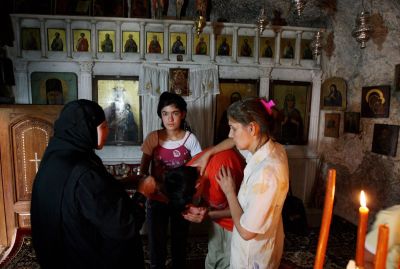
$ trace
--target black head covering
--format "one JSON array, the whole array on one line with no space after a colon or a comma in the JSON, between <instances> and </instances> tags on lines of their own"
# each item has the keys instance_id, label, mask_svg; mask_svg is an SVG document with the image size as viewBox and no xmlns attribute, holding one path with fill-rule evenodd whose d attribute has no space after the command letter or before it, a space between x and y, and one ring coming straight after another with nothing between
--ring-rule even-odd
<instances>
[{"instance_id":1,"label":"black head covering","mask_svg":"<svg viewBox=\"0 0 400 269\"><path fill-rule=\"evenodd\" d=\"M97 126L105 120L105 116L103 110L97 103L87 100L77 100L66 104L61 112L59 117L55 123L54 134L42 158L39 169L34 181L33 186L31 205L31 219L32 235L34 247L42 268L62 268L60 259L62 248L60 242L62 242L62 216L61 211L65 186L75 166L80 164L89 162L97 167L99 170L104 168L100 159L95 153L93 149L97 147Z\"/></svg>"},{"instance_id":2,"label":"black head covering","mask_svg":"<svg viewBox=\"0 0 400 269\"><path fill-rule=\"evenodd\" d=\"M93 149L97 147L97 126L101 124L105 119L105 115L103 109L95 102L89 100L81 99L76 101L73 101L65 105L59 117L55 123L54 132L54 137L62 140L80 149L85 151Z\"/></svg>"}]
</instances>

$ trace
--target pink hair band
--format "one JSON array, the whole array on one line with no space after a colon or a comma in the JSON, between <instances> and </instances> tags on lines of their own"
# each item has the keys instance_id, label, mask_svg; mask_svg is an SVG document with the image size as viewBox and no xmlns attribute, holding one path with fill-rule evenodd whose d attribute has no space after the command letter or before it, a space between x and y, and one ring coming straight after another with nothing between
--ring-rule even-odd
<instances>
[{"instance_id":1,"label":"pink hair band","mask_svg":"<svg viewBox=\"0 0 400 269\"><path fill-rule=\"evenodd\" d=\"M264 99L260 99L261 102L264 107L270 116L271 114L272 116L273 111L272 113L272 108L276 105L274 101L273 100L265 101Z\"/></svg>"}]
</instances>

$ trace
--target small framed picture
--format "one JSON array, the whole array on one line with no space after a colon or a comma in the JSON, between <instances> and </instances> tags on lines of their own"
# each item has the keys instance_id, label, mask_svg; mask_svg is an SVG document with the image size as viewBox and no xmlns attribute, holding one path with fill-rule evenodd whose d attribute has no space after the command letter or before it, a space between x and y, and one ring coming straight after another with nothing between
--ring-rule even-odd
<instances>
[{"instance_id":1,"label":"small framed picture","mask_svg":"<svg viewBox=\"0 0 400 269\"><path fill-rule=\"evenodd\" d=\"M311 45L312 40L301 40L301 54L300 58L303 60L313 60L313 56L312 52Z\"/></svg>"},{"instance_id":2,"label":"small framed picture","mask_svg":"<svg viewBox=\"0 0 400 269\"><path fill-rule=\"evenodd\" d=\"M325 116L325 121L324 136L327 137L332 137L337 138L339 137L340 117L340 113L326 113Z\"/></svg>"},{"instance_id":3,"label":"small framed picture","mask_svg":"<svg viewBox=\"0 0 400 269\"><path fill-rule=\"evenodd\" d=\"M207 34L202 34L198 36L196 35L194 35L193 50L196 55L209 55L209 35Z\"/></svg>"},{"instance_id":4,"label":"small framed picture","mask_svg":"<svg viewBox=\"0 0 400 269\"><path fill-rule=\"evenodd\" d=\"M214 144L218 144L220 142L224 140L228 137L230 129L228 121L227 112L227 108L233 103L248 97L258 97L259 87L259 80L248 80L226 79L220 79L219 83L220 89L220 94L217 95L216 100L215 128L214 139Z\"/></svg>"},{"instance_id":5,"label":"small framed picture","mask_svg":"<svg viewBox=\"0 0 400 269\"><path fill-rule=\"evenodd\" d=\"M394 157L396 156L398 139L400 126L396 125L374 124L374 129L372 145L372 152L380 154Z\"/></svg>"},{"instance_id":6,"label":"small framed picture","mask_svg":"<svg viewBox=\"0 0 400 269\"><path fill-rule=\"evenodd\" d=\"M106 145L139 145L142 141L142 130L140 109L140 98L138 95L139 82L137 77L96 76L93 80L93 93L94 99L104 110L109 129L109 134L107 140Z\"/></svg>"},{"instance_id":7,"label":"small framed picture","mask_svg":"<svg viewBox=\"0 0 400 269\"><path fill-rule=\"evenodd\" d=\"M170 42L171 46L170 51L171 54L185 54L186 52L187 37L186 33L181 33L173 32L171 33L170 34Z\"/></svg>"},{"instance_id":8,"label":"small framed picture","mask_svg":"<svg viewBox=\"0 0 400 269\"><path fill-rule=\"evenodd\" d=\"M48 50L51 51L58 51L65 52L66 50L65 42L66 40L66 33L65 29L60 29L48 28L47 30Z\"/></svg>"},{"instance_id":9,"label":"small framed picture","mask_svg":"<svg viewBox=\"0 0 400 269\"><path fill-rule=\"evenodd\" d=\"M274 37L261 37L260 40L260 49L259 53L260 57L267 58L273 58L275 54L275 41Z\"/></svg>"},{"instance_id":10,"label":"small framed picture","mask_svg":"<svg viewBox=\"0 0 400 269\"><path fill-rule=\"evenodd\" d=\"M394 83L395 87L395 91L400 91L400 64L397 64L395 67L395 80L394 78L395 85Z\"/></svg>"},{"instance_id":11,"label":"small framed picture","mask_svg":"<svg viewBox=\"0 0 400 269\"><path fill-rule=\"evenodd\" d=\"M148 32L146 33L147 53L151 53L162 54L163 52L163 38L164 40L163 32Z\"/></svg>"},{"instance_id":12,"label":"small framed picture","mask_svg":"<svg viewBox=\"0 0 400 269\"><path fill-rule=\"evenodd\" d=\"M170 68L169 71L169 84L170 92L183 96L188 96L189 94L189 69L187 68Z\"/></svg>"},{"instance_id":13,"label":"small framed picture","mask_svg":"<svg viewBox=\"0 0 400 269\"><path fill-rule=\"evenodd\" d=\"M254 37L252 36L239 36L238 43L238 56L243 57L252 57L253 55L254 41Z\"/></svg>"},{"instance_id":14,"label":"small framed picture","mask_svg":"<svg viewBox=\"0 0 400 269\"><path fill-rule=\"evenodd\" d=\"M140 52L139 48L140 40L140 35L138 31L131 32L127 31L123 31L122 34L122 42L123 46L122 51L125 53L138 53Z\"/></svg>"},{"instance_id":15,"label":"small framed picture","mask_svg":"<svg viewBox=\"0 0 400 269\"><path fill-rule=\"evenodd\" d=\"M111 53L115 52L115 46L114 48L115 40L115 31L109 30L99 30L98 33L98 52Z\"/></svg>"},{"instance_id":16,"label":"small framed picture","mask_svg":"<svg viewBox=\"0 0 400 269\"><path fill-rule=\"evenodd\" d=\"M346 101L347 89L346 82L343 78L337 77L332 77L325 80L322 85L321 100L321 109L330 110L346 110Z\"/></svg>"},{"instance_id":17,"label":"small framed picture","mask_svg":"<svg viewBox=\"0 0 400 269\"><path fill-rule=\"evenodd\" d=\"M218 35L217 38L216 46L217 50L217 55L220 56L231 56L232 42L232 36L230 35Z\"/></svg>"},{"instance_id":18,"label":"small framed picture","mask_svg":"<svg viewBox=\"0 0 400 269\"><path fill-rule=\"evenodd\" d=\"M353 133L357 134L360 133L360 113L358 112L345 112L344 115L344 132L347 133Z\"/></svg>"},{"instance_id":19,"label":"small framed picture","mask_svg":"<svg viewBox=\"0 0 400 269\"><path fill-rule=\"evenodd\" d=\"M77 100L78 96L78 91L77 76L75 73L63 72L33 72L30 79L31 81L31 88L32 104L41 104L58 105L62 105L74 100Z\"/></svg>"},{"instance_id":20,"label":"small framed picture","mask_svg":"<svg viewBox=\"0 0 400 269\"><path fill-rule=\"evenodd\" d=\"M84 29L75 29L73 30L74 50L76 52L90 52L91 42L91 34L90 30Z\"/></svg>"},{"instance_id":21,"label":"small framed picture","mask_svg":"<svg viewBox=\"0 0 400 269\"><path fill-rule=\"evenodd\" d=\"M281 58L286 59L294 59L294 54L295 39L282 38L281 41Z\"/></svg>"},{"instance_id":22,"label":"small framed picture","mask_svg":"<svg viewBox=\"0 0 400 269\"><path fill-rule=\"evenodd\" d=\"M269 99L275 100L278 113L274 137L279 143L289 145L305 145L308 141L309 128L311 104L311 83L307 82L293 81L272 81L270 85L270 94Z\"/></svg>"},{"instance_id":23,"label":"small framed picture","mask_svg":"<svg viewBox=\"0 0 400 269\"><path fill-rule=\"evenodd\" d=\"M362 87L361 113L361 117L374 118L385 118L389 117L390 99L390 86L373 86L369 87Z\"/></svg>"},{"instance_id":24,"label":"small framed picture","mask_svg":"<svg viewBox=\"0 0 400 269\"><path fill-rule=\"evenodd\" d=\"M21 31L21 35L22 49L25 50L40 50L41 46L40 39L40 28L22 28Z\"/></svg>"}]
</instances>

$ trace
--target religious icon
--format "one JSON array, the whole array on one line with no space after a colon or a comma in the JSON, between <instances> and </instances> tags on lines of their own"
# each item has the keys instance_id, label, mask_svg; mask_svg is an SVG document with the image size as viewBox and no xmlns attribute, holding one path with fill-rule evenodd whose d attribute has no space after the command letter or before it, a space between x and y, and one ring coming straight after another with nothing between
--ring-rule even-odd
<instances>
[{"instance_id":1,"label":"religious icon","mask_svg":"<svg viewBox=\"0 0 400 269\"><path fill-rule=\"evenodd\" d=\"M199 36L195 35L194 40L194 51L196 55L208 55L209 53L208 47L209 41L209 35L207 34L202 34Z\"/></svg>"},{"instance_id":2,"label":"religious icon","mask_svg":"<svg viewBox=\"0 0 400 269\"><path fill-rule=\"evenodd\" d=\"M295 39L287 39L283 38L285 39L281 39L281 58L288 59L294 59L294 51Z\"/></svg>"},{"instance_id":3,"label":"religious icon","mask_svg":"<svg viewBox=\"0 0 400 269\"><path fill-rule=\"evenodd\" d=\"M159 53L157 54L163 53L163 45L162 47L163 41L163 33L161 32L147 32L146 38L147 36L147 53Z\"/></svg>"},{"instance_id":4,"label":"religious icon","mask_svg":"<svg viewBox=\"0 0 400 269\"><path fill-rule=\"evenodd\" d=\"M89 52L90 50L90 43L91 45L90 38L90 30L73 30L74 44L74 51L79 52Z\"/></svg>"},{"instance_id":5,"label":"religious icon","mask_svg":"<svg viewBox=\"0 0 400 269\"><path fill-rule=\"evenodd\" d=\"M65 43L66 39L66 33L65 29L55 29L49 28L47 29L48 41L48 50L51 51L66 51L66 47Z\"/></svg>"},{"instance_id":6,"label":"religious icon","mask_svg":"<svg viewBox=\"0 0 400 269\"><path fill-rule=\"evenodd\" d=\"M186 48L186 33L171 33L170 36L170 44L172 44L171 49L171 53L174 54L185 54Z\"/></svg>"},{"instance_id":7,"label":"religious icon","mask_svg":"<svg viewBox=\"0 0 400 269\"><path fill-rule=\"evenodd\" d=\"M397 144L399 133L400 126L396 125L379 124L375 124L374 129L372 147L372 152L376 153L395 157L397 150Z\"/></svg>"},{"instance_id":8,"label":"religious icon","mask_svg":"<svg viewBox=\"0 0 400 269\"><path fill-rule=\"evenodd\" d=\"M353 133L357 134L360 133L360 113L358 112L345 112L344 115L344 132L347 133Z\"/></svg>"},{"instance_id":9,"label":"religious icon","mask_svg":"<svg viewBox=\"0 0 400 269\"><path fill-rule=\"evenodd\" d=\"M255 37L249 36L240 36L239 38L238 45L239 49L238 54L240 57L251 57L253 56L254 38Z\"/></svg>"},{"instance_id":10,"label":"religious icon","mask_svg":"<svg viewBox=\"0 0 400 269\"><path fill-rule=\"evenodd\" d=\"M139 51L139 46L138 46L140 38L139 32L130 32L124 31L122 35L123 52L126 53L138 53Z\"/></svg>"},{"instance_id":11,"label":"religious icon","mask_svg":"<svg viewBox=\"0 0 400 269\"><path fill-rule=\"evenodd\" d=\"M278 111L277 120L277 126L273 135L276 140L282 144L291 145L302 145L306 144L308 140L309 122L311 95L311 84L307 82L277 81L272 81L269 99L273 99L276 103L276 110Z\"/></svg>"},{"instance_id":12,"label":"religious icon","mask_svg":"<svg viewBox=\"0 0 400 269\"><path fill-rule=\"evenodd\" d=\"M170 84L169 89L170 87L170 92L175 93L182 96L188 96L189 94L189 69L185 68L170 68L169 72L170 76Z\"/></svg>"},{"instance_id":13,"label":"religious icon","mask_svg":"<svg viewBox=\"0 0 400 269\"><path fill-rule=\"evenodd\" d=\"M390 86L374 86L370 87L362 87L361 113L361 117L378 118L385 118L389 117L390 97Z\"/></svg>"},{"instance_id":14,"label":"religious icon","mask_svg":"<svg viewBox=\"0 0 400 269\"><path fill-rule=\"evenodd\" d=\"M77 99L78 95L77 77L75 73L51 72L33 72L31 75L31 88L32 104L49 104L53 105L56 104L61 105Z\"/></svg>"},{"instance_id":15,"label":"religious icon","mask_svg":"<svg viewBox=\"0 0 400 269\"><path fill-rule=\"evenodd\" d=\"M259 54L261 57L268 58L272 58L274 57L275 45L275 41L273 37L261 37L260 40L260 49Z\"/></svg>"},{"instance_id":16,"label":"religious icon","mask_svg":"<svg viewBox=\"0 0 400 269\"><path fill-rule=\"evenodd\" d=\"M40 40L40 29L38 28L22 28L21 31L22 49L25 50L40 50L41 45Z\"/></svg>"},{"instance_id":17,"label":"religious icon","mask_svg":"<svg viewBox=\"0 0 400 269\"><path fill-rule=\"evenodd\" d=\"M311 48L311 44L312 40L302 40L301 43L301 59L306 60L312 60L313 58L313 56Z\"/></svg>"},{"instance_id":18,"label":"religious icon","mask_svg":"<svg viewBox=\"0 0 400 269\"><path fill-rule=\"evenodd\" d=\"M325 121L324 136L327 137L331 137L338 138L339 136L340 118L340 114L338 113L326 113L325 116Z\"/></svg>"},{"instance_id":19,"label":"religious icon","mask_svg":"<svg viewBox=\"0 0 400 269\"><path fill-rule=\"evenodd\" d=\"M336 77L332 77L325 80L322 85L321 100L321 109L338 110L345 110L346 106L346 94L347 90L346 81L342 78Z\"/></svg>"},{"instance_id":20,"label":"religious icon","mask_svg":"<svg viewBox=\"0 0 400 269\"><path fill-rule=\"evenodd\" d=\"M139 83L137 78L133 77L124 77L102 76L96 76L93 81L94 89L93 95L100 106L104 109L105 115L109 128L109 133L106 144L111 145L127 145L138 144L142 141L141 134L141 130L140 103L138 94Z\"/></svg>"},{"instance_id":21,"label":"religious icon","mask_svg":"<svg viewBox=\"0 0 400 269\"><path fill-rule=\"evenodd\" d=\"M102 31L98 31L98 40L99 42L98 47L98 51L101 52L107 52L105 53L113 52L115 51L114 44L115 36L115 32L113 31L108 31L100 30Z\"/></svg>"},{"instance_id":22,"label":"religious icon","mask_svg":"<svg viewBox=\"0 0 400 269\"><path fill-rule=\"evenodd\" d=\"M220 56L231 56L231 52L232 36L223 35L219 35L217 38L217 55Z\"/></svg>"}]
</instances>

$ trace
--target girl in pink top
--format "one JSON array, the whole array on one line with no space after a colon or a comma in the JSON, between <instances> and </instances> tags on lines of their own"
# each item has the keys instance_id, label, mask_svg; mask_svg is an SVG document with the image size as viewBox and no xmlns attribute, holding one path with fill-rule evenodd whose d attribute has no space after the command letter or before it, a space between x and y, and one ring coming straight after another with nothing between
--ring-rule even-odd
<instances>
[{"instance_id":1,"label":"girl in pink top","mask_svg":"<svg viewBox=\"0 0 400 269\"><path fill-rule=\"evenodd\" d=\"M173 210L169 207L167 202L162 199L163 195L159 194L163 192L163 175L169 170L183 165L187 162L195 155L201 151L200 145L194 134L184 129L187 110L187 105L184 99L175 93L165 92L161 94L157 110L158 115L162 121L162 129L151 132L146 138L142 146L142 152L141 171L144 175L150 173L156 180L159 193L154 194L147 202L147 220L150 250L151 268L165 268L166 254L167 228L170 221L171 233L171 242L172 268L186 268L185 264L186 256L186 241L189 223L182 217L181 213Z\"/></svg>"}]
</instances>

